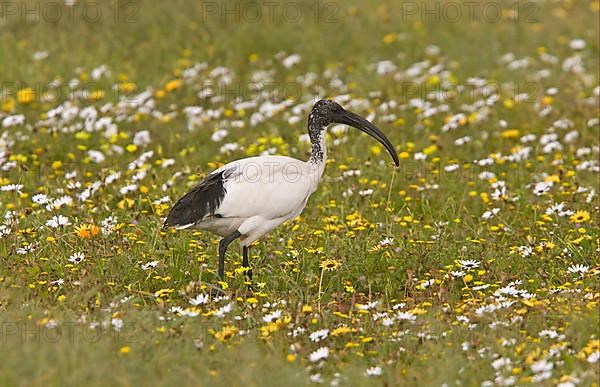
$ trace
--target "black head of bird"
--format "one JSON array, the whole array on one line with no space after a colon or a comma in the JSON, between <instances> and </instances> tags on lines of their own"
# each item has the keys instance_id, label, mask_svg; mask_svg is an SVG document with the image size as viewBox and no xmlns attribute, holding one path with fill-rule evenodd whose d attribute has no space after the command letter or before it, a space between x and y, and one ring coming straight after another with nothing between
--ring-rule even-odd
<instances>
[{"instance_id":1,"label":"black head of bird","mask_svg":"<svg viewBox=\"0 0 600 387\"><path fill-rule=\"evenodd\" d=\"M382 131L369 121L354 113L346 110L335 101L322 99L315 103L308 117L309 136L314 144L321 131L325 130L329 125L334 123L347 125L358 129L374 138L382 144L388 151L392 157L396 166L399 166L399 159L396 150L388 138L384 135Z\"/></svg>"}]
</instances>

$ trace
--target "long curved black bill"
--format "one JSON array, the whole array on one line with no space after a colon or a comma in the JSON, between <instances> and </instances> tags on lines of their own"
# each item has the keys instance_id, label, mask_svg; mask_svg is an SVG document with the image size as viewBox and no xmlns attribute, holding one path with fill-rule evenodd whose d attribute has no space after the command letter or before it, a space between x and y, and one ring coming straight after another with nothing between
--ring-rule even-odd
<instances>
[{"instance_id":1,"label":"long curved black bill","mask_svg":"<svg viewBox=\"0 0 600 387\"><path fill-rule=\"evenodd\" d=\"M351 126L364 132L376 139L386 148L392 157L396 166L399 166L399 159L396 150L388 138L373 124L367 120L356 114L348 111L344 111L336 117L336 122L339 123Z\"/></svg>"}]
</instances>

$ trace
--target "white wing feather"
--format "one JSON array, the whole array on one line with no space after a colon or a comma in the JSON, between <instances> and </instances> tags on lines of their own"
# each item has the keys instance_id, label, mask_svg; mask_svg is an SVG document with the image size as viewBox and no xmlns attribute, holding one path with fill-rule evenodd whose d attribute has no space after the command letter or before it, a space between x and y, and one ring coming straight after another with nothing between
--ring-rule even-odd
<instances>
[{"instance_id":1,"label":"white wing feather","mask_svg":"<svg viewBox=\"0 0 600 387\"><path fill-rule=\"evenodd\" d=\"M264 219L275 219L288 216L302 210L308 198L316 188L318 182L318 178L305 162L293 158L281 156L262 156L249 158L229 163L219 169L230 171L224 184L226 194L217 212L223 217L240 218L249 218L255 216L259 216Z\"/></svg>"}]
</instances>

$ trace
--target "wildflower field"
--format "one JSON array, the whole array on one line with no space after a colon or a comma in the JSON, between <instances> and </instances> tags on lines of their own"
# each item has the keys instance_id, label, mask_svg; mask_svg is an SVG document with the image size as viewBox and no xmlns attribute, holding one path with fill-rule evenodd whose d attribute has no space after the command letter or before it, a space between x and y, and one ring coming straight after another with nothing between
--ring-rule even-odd
<instances>
[{"instance_id":1,"label":"wildflower field","mask_svg":"<svg viewBox=\"0 0 600 387\"><path fill-rule=\"evenodd\" d=\"M404 385L409 386L598 385L600 361L599 166L598 1L474 2L432 2L362 1L319 2L81 1L37 2L2 2L0 17L0 313L0 385L305 385ZM328 131L329 158L325 177L300 217L282 225L250 249L255 291L248 291L238 242L227 251L225 297L210 297L217 284L217 237L203 231L162 229L163 220L174 201L221 164L253 155L280 154L307 160L310 147L305 121L314 101L327 97L374 122L394 143L402 163L395 169L386 151L370 138L339 124Z\"/></svg>"}]
</instances>

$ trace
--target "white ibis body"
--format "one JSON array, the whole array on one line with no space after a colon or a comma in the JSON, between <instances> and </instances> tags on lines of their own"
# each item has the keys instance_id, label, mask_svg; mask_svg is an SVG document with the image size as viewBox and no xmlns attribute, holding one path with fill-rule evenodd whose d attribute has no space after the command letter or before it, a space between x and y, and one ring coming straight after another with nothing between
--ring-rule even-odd
<instances>
[{"instance_id":1,"label":"white ibis body","mask_svg":"<svg viewBox=\"0 0 600 387\"><path fill-rule=\"evenodd\" d=\"M311 156L307 162L284 156L264 156L247 158L231 162L213 172L175 203L163 224L178 229L195 228L207 230L224 238L219 242L219 276L223 279L225 253L229 244L239 237L243 248L243 266L247 268L250 279L252 275L249 269L248 256L250 244L262 237L285 221L297 217L305 207L309 197L316 189L322 177L326 162L326 128L333 123L345 124L361 130L381 142L391 155L396 165L400 165L397 154L388 138L373 124L361 117L344 109L334 101L320 100L313 107L308 119L308 130L312 145Z\"/></svg>"}]
</instances>

